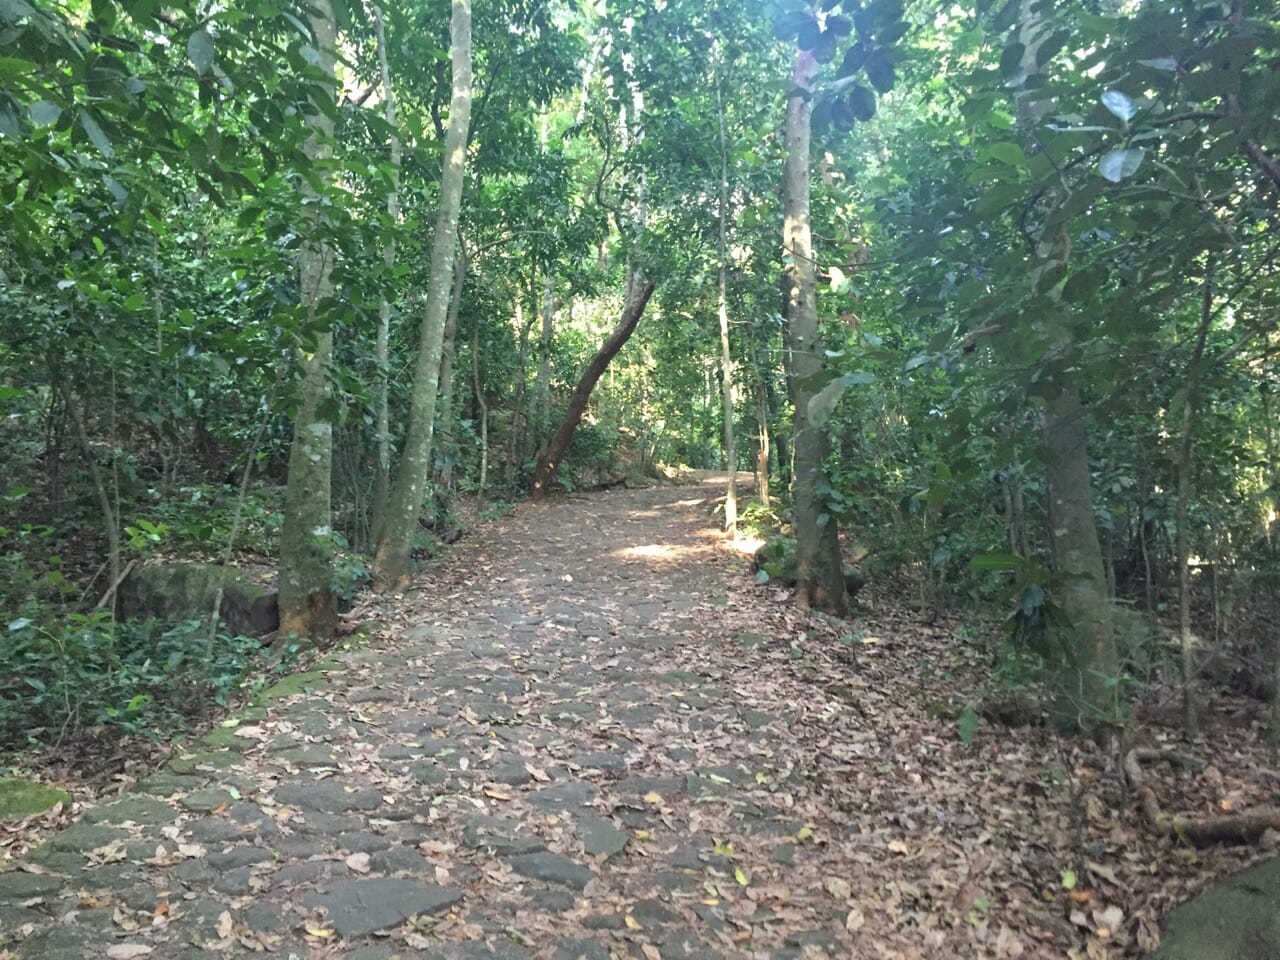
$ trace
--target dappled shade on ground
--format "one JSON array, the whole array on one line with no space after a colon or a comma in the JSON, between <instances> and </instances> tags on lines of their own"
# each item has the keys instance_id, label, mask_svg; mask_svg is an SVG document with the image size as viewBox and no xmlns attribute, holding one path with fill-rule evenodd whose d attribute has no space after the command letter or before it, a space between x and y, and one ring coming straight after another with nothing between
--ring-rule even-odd
<instances>
[{"instance_id":1,"label":"dappled shade on ground","mask_svg":"<svg viewBox=\"0 0 1280 960\"><path fill-rule=\"evenodd\" d=\"M889 606L877 620L847 626L804 616L775 584L758 584L716 533L710 503L721 491L712 478L700 486L617 491L529 505L485 528L401 602L359 612L384 623L373 641L334 653L317 672L281 684L263 708L246 711L126 795L96 807L0 877L0 939L19 956L36 960L112 956L179 960L242 956L470 958L873 958L1122 956L1154 944L1157 917L1192 885L1239 862L1240 853L1173 850L1111 796L1102 757L1087 745L1054 740L1042 732L979 731L973 745L960 742L953 719L952 676L974 688L977 655L942 626L925 627Z\"/></svg>"}]
</instances>

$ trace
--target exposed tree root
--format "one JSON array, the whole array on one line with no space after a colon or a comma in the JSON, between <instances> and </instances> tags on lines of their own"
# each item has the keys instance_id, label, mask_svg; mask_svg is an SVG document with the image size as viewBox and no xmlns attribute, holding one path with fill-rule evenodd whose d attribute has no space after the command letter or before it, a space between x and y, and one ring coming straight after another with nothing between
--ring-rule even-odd
<instances>
[{"instance_id":1,"label":"exposed tree root","mask_svg":"<svg viewBox=\"0 0 1280 960\"><path fill-rule=\"evenodd\" d=\"M1122 764L1129 784L1136 794L1138 804L1149 825L1159 833L1166 833L1176 840L1196 848L1202 848L1221 844L1236 845L1257 843L1267 830L1280 830L1280 808L1264 808L1230 816L1195 818L1163 813L1154 792L1147 783L1143 763L1165 762L1191 769L1199 768L1198 761L1180 754L1153 749L1134 748L1127 753Z\"/></svg>"}]
</instances>

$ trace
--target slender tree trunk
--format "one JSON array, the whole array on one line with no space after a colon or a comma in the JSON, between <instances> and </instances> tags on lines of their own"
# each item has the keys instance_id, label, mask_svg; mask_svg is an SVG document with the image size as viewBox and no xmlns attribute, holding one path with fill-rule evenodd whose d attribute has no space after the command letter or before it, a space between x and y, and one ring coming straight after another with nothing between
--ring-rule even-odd
<instances>
[{"instance_id":1,"label":"slender tree trunk","mask_svg":"<svg viewBox=\"0 0 1280 960\"><path fill-rule=\"evenodd\" d=\"M391 468L391 443L389 421L389 361L390 303L384 294L380 299L376 349L377 376L375 389L377 458L374 488L373 528L375 537L380 537L388 499ZM383 252L384 260L389 276L396 260L396 244L394 230L399 221L399 186L402 151L400 137L394 131L390 137L390 160L392 168L392 188L387 197L386 207L391 228ZM397 120L389 66L382 9L374 4L373 11L384 108L384 117L389 127L395 131Z\"/></svg>"},{"instance_id":2,"label":"slender tree trunk","mask_svg":"<svg viewBox=\"0 0 1280 960\"><path fill-rule=\"evenodd\" d=\"M538 456L531 494L536 497L544 496L548 492L561 460L586 409L591 393L602 374L633 333L655 288L653 284L644 280L638 271L632 271L628 278L626 302L619 323L601 345L583 372L570 399L568 408L558 428Z\"/></svg>"},{"instance_id":3,"label":"slender tree trunk","mask_svg":"<svg viewBox=\"0 0 1280 960\"><path fill-rule=\"evenodd\" d=\"M487 485L488 460L489 456L488 429L489 411L484 396L484 385L480 374L479 351L479 324L474 327L471 348L472 376L475 401L479 412L480 442L480 461L477 488L479 494L483 495Z\"/></svg>"},{"instance_id":4,"label":"slender tree trunk","mask_svg":"<svg viewBox=\"0 0 1280 960\"><path fill-rule=\"evenodd\" d=\"M438 409L438 420L442 427L441 445L447 455L446 460L440 471L439 479L442 486L450 489L453 484L454 465L457 451L454 433L455 421L453 409L455 390L455 369L457 324L469 265L467 251L460 237L458 254L455 265L450 304L443 337Z\"/></svg>"},{"instance_id":5,"label":"slender tree trunk","mask_svg":"<svg viewBox=\"0 0 1280 960\"><path fill-rule=\"evenodd\" d=\"M426 495L444 335L452 285L472 100L471 33L471 0L453 0L451 22L452 90L436 224L431 255L429 283L421 328L407 433L374 563L374 584L381 591L400 588L408 582L413 533Z\"/></svg>"},{"instance_id":6,"label":"slender tree trunk","mask_svg":"<svg viewBox=\"0 0 1280 960\"><path fill-rule=\"evenodd\" d=\"M1194 462L1194 436L1198 411L1202 364L1207 336L1213 319L1211 278L1207 273L1203 289L1201 316L1196 333L1183 393L1182 427L1177 464L1177 487L1175 509L1176 547L1179 589L1179 626L1183 676L1183 722L1185 735L1193 739L1199 732L1195 693L1194 638L1191 627L1191 587L1189 510Z\"/></svg>"},{"instance_id":7,"label":"slender tree trunk","mask_svg":"<svg viewBox=\"0 0 1280 960\"><path fill-rule=\"evenodd\" d=\"M719 134L720 174L718 205L718 271L717 294L721 352L721 371L723 399L723 427L724 449L728 472L725 507L725 529L734 537L737 533L737 458L734 416L734 366L731 352L727 297L727 251L728 177L727 134L722 91L717 79L716 99Z\"/></svg>"},{"instance_id":8,"label":"slender tree trunk","mask_svg":"<svg viewBox=\"0 0 1280 960\"><path fill-rule=\"evenodd\" d=\"M534 437L535 445L540 446L544 440L550 416L550 389L551 359L554 340L554 303L555 289L553 276L549 272L544 275L541 336L539 346L539 360L535 380L533 411Z\"/></svg>"},{"instance_id":9,"label":"slender tree trunk","mask_svg":"<svg viewBox=\"0 0 1280 960\"><path fill-rule=\"evenodd\" d=\"M527 407L528 383L527 379L530 339L533 323L539 318L536 310L530 312L528 321L526 321L524 303L521 296L517 296L512 325L517 334L517 366L516 389L513 408L516 414L508 438L506 459L509 477L516 463L527 460L536 451L529 427L529 412Z\"/></svg>"},{"instance_id":10,"label":"slender tree trunk","mask_svg":"<svg viewBox=\"0 0 1280 960\"><path fill-rule=\"evenodd\" d=\"M122 576L122 550L119 519L90 441L81 407L77 398L71 395L65 395L64 402L91 477L103 519L103 528L108 544L108 559L111 579L110 583L118 587Z\"/></svg>"},{"instance_id":11,"label":"slender tree trunk","mask_svg":"<svg viewBox=\"0 0 1280 960\"><path fill-rule=\"evenodd\" d=\"M278 579L280 631L322 641L332 635L337 623L336 597L331 587L332 571L331 486L333 431L326 408L331 397L330 367L333 341L331 330L318 334L313 350L301 352L302 375L288 471ZM306 229L312 234L300 254L300 294L309 318L312 322L331 297L332 249L315 236L321 226L319 204L312 204ZM336 33L330 0L314 0L310 21L326 83L315 92L317 97L334 98L335 92L333 80ZM312 131L305 150L314 161L328 156L334 125L327 110L317 106L306 120Z\"/></svg>"},{"instance_id":12,"label":"slender tree trunk","mask_svg":"<svg viewBox=\"0 0 1280 960\"><path fill-rule=\"evenodd\" d=\"M768 401L763 382L758 382L757 387L757 446L755 476L755 484L756 496L765 508L771 507L770 478L770 454L771 442L770 438Z\"/></svg>"},{"instance_id":13,"label":"slender tree trunk","mask_svg":"<svg viewBox=\"0 0 1280 960\"><path fill-rule=\"evenodd\" d=\"M793 76L795 95L788 98L786 121L786 158L783 177L784 201L784 289L787 302L786 348L790 358L788 370L793 409L795 471L792 482L797 564L797 602L803 607L811 607L843 617L848 611L848 599L842 573L837 520L826 511L822 490L825 485L824 465L832 449L826 424L811 424L808 407L816 392L809 383L822 369L824 364L816 298L816 277L810 219L810 88L817 66L811 52L797 52Z\"/></svg>"}]
</instances>

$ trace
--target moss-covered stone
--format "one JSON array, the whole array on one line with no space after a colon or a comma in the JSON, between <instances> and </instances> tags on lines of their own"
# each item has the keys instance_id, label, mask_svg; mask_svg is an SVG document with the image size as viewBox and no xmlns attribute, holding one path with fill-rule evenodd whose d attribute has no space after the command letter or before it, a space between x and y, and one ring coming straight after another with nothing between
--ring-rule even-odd
<instances>
[{"instance_id":1,"label":"moss-covered stone","mask_svg":"<svg viewBox=\"0 0 1280 960\"><path fill-rule=\"evenodd\" d=\"M1152 956L1152 960L1273 960L1280 955L1280 857L1241 872L1212 887L1176 909L1168 916L1160 949Z\"/></svg>"},{"instance_id":2,"label":"moss-covered stone","mask_svg":"<svg viewBox=\"0 0 1280 960\"><path fill-rule=\"evenodd\" d=\"M193 792L180 801L184 808L193 812L210 812L222 806L232 803L234 798L230 792L222 787L211 786Z\"/></svg>"},{"instance_id":3,"label":"moss-covered stone","mask_svg":"<svg viewBox=\"0 0 1280 960\"><path fill-rule=\"evenodd\" d=\"M214 564L194 563L169 563L139 566L131 572L118 591L117 613L122 619L139 620L185 621L207 617L221 586L220 615L223 623L231 632L247 636L260 636L274 631L280 626L276 594L257 584L239 570Z\"/></svg>"},{"instance_id":4,"label":"moss-covered stone","mask_svg":"<svg viewBox=\"0 0 1280 960\"><path fill-rule=\"evenodd\" d=\"M284 678L262 691L257 698L257 703L262 703L273 700L281 699L327 686L327 681L323 671L315 670L292 675Z\"/></svg>"},{"instance_id":5,"label":"moss-covered stone","mask_svg":"<svg viewBox=\"0 0 1280 960\"><path fill-rule=\"evenodd\" d=\"M87 811L83 819L91 823L114 824L135 823L141 825L153 825L167 822L173 818L174 810L170 805L154 798L143 796L132 796L123 798Z\"/></svg>"},{"instance_id":6,"label":"moss-covered stone","mask_svg":"<svg viewBox=\"0 0 1280 960\"><path fill-rule=\"evenodd\" d=\"M236 736L236 730L240 728L238 724L230 726L217 726L198 741L202 747L222 748L235 747L243 743L251 742L254 738L244 738Z\"/></svg>"},{"instance_id":7,"label":"moss-covered stone","mask_svg":"<svg viewBox=\"0 0 1280 960\"><path fill-rule=\"evenodd\" d=\"M58 892L62 885L62 879L51 875L34 874L20 871L0 872L0 901L10 902L27 900L38 897L43 897Z\"/></svg>"},{"instance_id":8,"label":"moss-covered stone","mask_svg":"<svg viewBox=\"0 0 1280 960\"><path fill-rule=\"evenodd\" d=\"M70 798L66 792L45 786L39 783L18 778L1 778L0 783L0 821L15 821L50 809L61 803L68 802Z\"/></svg>"},{"instance_id":9,"label":"moss-covered stone","mask_svg":"<svg viewBox=\"0 0 1280 960\"><path fill-rule=\"evenodd\" d=\"M193 773L202 768L208 768L218 770L228 769L236 765L241 759L241 755L238 751L231 749L210 749L199 750L189 755L171 760L169 764L170 769L176 773L183 774Z\"/></svg>"},{"instance_id":10,"label":"moss-covered stone","mask_svg":"<svg viewBox=\"0 0 1280 960\"><path fill-rule=\"evenodd\" d=\"M135 792L146 795L164 798L191 791L200 787L205 782L203 778L186 776L171 772L160 772L140 780L134 787Z\"/></svg>"}]
</instances>

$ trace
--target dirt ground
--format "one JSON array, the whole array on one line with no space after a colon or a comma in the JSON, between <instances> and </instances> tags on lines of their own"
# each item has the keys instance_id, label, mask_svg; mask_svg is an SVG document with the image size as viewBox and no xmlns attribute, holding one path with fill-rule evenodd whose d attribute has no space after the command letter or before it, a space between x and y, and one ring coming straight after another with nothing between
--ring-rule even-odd
<instances>
[{"instance_id":1,"label":"dirt ground","mask_svg":"<svg viewBox=\"0 0 1280 960\"><path fill-rule=\"evenodd\" d=\"M924 625L894 597L871 590L870 609L848 624L805 616L782 587L752 578L745 545L726 542L713 514L725 477L706 474L683 484L578 495L544 504L527 503L480 529L393 603L368 602L354 615L379 626L332 653L311 673L284 683L127 791L81 810L75 824L31 850L11 844L0 874L0 945L19 958L205 958L262 955L305 958L544 958L586 960L701 958L1098 958L1142 955L1157 943L1160 916L1199 887L1266 853L1263 849L1190 850L1147 830L1110 757L1091 744L1059 739L1046 729L979 726L966 744L954 718L984 681L985 658L952 621ZM1217 711L1218 723L1192 751L1207 763L1201 771L1152 773L1164 809L1199 815L1250 807L1276 787L1259 745L1263 718L1242 702Z\"/></svg>"}]
</instances>

